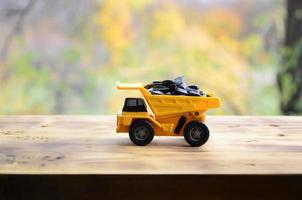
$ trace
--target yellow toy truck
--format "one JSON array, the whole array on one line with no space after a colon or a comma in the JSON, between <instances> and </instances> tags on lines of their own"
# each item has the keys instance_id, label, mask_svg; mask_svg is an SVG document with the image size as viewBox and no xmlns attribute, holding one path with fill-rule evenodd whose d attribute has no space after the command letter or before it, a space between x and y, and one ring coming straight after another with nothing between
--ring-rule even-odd
<instances>
[{"instance_id":1,"label":"yellow toy truck","mask_svg":"<svg viewBox=\"0 0 302 200\"><path fill-rule=\"evenodd\" d=\"M128 132L131 140L134 144L141 146L146 145L152 141L154 136L184 136L185 140L192 146L200 146L206 143L209 137L209 130L205 124L205 113L208 109L220 107L220 99L212 94L208 94L201 96L191 96L161 95L151 94L143 85L138 83L130 84L123 84L117 83L117 88L120 90L139 90L144 98L126 98L122 112L119 112L117 116L117 126L116 131L117 133L124 132Z\"/></svg>"}]
</instances>

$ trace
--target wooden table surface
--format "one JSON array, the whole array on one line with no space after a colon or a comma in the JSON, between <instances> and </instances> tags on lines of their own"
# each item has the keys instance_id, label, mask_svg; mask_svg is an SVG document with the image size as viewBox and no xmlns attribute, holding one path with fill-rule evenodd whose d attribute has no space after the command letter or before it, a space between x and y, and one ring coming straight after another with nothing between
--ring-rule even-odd
<instances>
[{"instance_id":1,"label":"wooden table surface","mask_svg":"<svg viewBox=\"0 0 302 200\"><path fill-rule=\"evenodd\" d=\"M196 148L188 146L183 137L155 137L152 143L144 147L134 146L129 139L127 134L115 134L115 116L0 116L0 174L197 174L201 175L216 174L242 174L247 175L268 174L302 174L302 117L291 117L225 116L207 117L207 123L211 132L210 139L204 146Z\"/></svg>"}]
</instances>

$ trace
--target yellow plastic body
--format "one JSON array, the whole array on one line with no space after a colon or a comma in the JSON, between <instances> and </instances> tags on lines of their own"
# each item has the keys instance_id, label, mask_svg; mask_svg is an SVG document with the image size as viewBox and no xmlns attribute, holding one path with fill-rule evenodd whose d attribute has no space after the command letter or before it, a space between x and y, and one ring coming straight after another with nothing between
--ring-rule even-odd
<instances>
[{"instance_id":1,"label":"yellow plastic body","mask_svg":"<svg viewBox=\"0 0 302 200\"><path fill-rule=\"evenodd\" d=\"M139 90L144 98L146 103L151 110L151 112L124 112L118 113L117 118L117 127L116 132L128 132L130 126L132 122L138 119L146 119L152 124L154 129L155 135L162 136L183 136L183 129L178 133L173 133L176 127L181 116L186 116L186 122L183 127L188 123L193 120L199 120L205 123L205 113L208 109L220 107L220 99L212 94L205 96L186 96L164 95L152 95L143 85L138 83L130 84L123 84L117 83L117 88L120 90Z\"/></svg>"}]
</instances>

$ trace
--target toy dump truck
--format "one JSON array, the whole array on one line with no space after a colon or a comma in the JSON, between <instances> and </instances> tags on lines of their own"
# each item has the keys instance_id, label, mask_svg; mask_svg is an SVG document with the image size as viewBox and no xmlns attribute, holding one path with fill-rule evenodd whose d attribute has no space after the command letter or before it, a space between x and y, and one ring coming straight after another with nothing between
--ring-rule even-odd
<instances>
[{"instance_id":1,"label":"toy dump truck","mask_svg":"<svg viewBox=\"0 0 302 200\"><path fill-rule=\"evenodd\" d=\"M220 107L220 100L212 94L208 94L203 96L186 96L164 95L156 95L152 94L141 84L123 84L117 83L117 88L120 90L137 90L141 92L143 98L126 98L122 112L119 112L117 116L117 127L116 132L128 132L131 140L134 144L142 146L146 145L152 141L154 136L184 136L185 140L192 146L200 146L207 142L209 135L209 130L205 124L205 113L208 109Z\"/></svg>"}]
</instances>

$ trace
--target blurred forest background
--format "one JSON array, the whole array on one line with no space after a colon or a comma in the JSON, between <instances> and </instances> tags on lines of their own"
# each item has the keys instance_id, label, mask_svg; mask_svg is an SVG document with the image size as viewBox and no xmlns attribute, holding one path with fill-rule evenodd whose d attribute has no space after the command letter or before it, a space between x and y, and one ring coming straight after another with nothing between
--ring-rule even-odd
<instances>
[{"instance_id":1,"label":"blurred forest background","mask_svg":"<svg viewBox=\"0 0 302 200\"><path fill-rule=\"evenodd\" d=\"M83 1L67 0L0 0L0 114L103 114L116 113L121 107L125 93L117 91L115 84L117 80L123 82L138 82L147 83L153 80L171 79L184 74L188 83L194 83L207 90L215 93L222 98L223 108L215 110L211 114L248 114L255 115L296 114L300 112L285 112L282 108L282 96L279 89L283 79L280 75L278 88L277 73L284 67L282 59L286 29L287 1L281 0L161 0L87 0Z\"/></svg>"}]
</instances>

